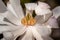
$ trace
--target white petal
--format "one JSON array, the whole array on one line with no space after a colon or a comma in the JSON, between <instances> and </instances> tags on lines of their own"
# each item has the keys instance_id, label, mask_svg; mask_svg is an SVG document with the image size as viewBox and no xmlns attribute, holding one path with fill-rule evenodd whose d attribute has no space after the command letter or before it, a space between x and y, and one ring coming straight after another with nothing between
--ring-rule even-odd
<instances>
[{"instance_id":1,"label":"white petal","mask_svg":"<svg viewBox=\"0 0 60 40\"><path fill-rule=\"evenodd\" d=\"M6 11L7 11L6 7L2 1L3 0L0 0L0 13L2 13Z\"/></svg>"},{"instance_id":2,"label":"white petal","mask_svg":"<svg viewBox=\"0 0 60 40\"><path fill-rule=\"evenodd\" d=\"M13 30L11 26L0 26L0 33L7 31L12 31Z\"/></svg>"},{"instance_id":3,"label":"white petal","mask_svg":"<svg viewBox=\"0 0 60 40\"><path fill-rule=\"evenodd\" d=\"M6 18L13 23L17 25L20 25L20 21L21 22L19 18L17 18L14 14L9 11L7 14Z\"/></svg>"},{"instance_id":4,"label":"white petal","mask_svg":"<svg viewBox=\"0 0 60 40\"><path fill-rule=\"evenodd\" d=\"M12 40L14 36L13 35L11 32L3 32L4 38L7 40Z\"/></svg>"},{"instance_id":5,"label":"white petal","mask_svg":"<svg viewBox=\"0 0 60 40\"><path fill-rule=\"evenodd\" d=\"M32 40L33 38L32 32L30 28L31 27L27 28L26 33L22 39L23 40Z\"/></svg>"},{"instance_id":6,"label":"white petal","mask_svg":"<svg viewBox=\"0 0 60 40\"><path fill-rule=\"evenodd\" d=\"M0 21L3 21L4 17L0 14Z\"/></svg>"},{"instance_id":7,"label":"white petal","mask_svg":"<svg viewBox=\"0 0 60 40\"><path fill-rule=\"evenodd\" d=\"M35 3L25 3L25 5L26 9L31 10L35 10L35 7L37 7L37 4Z\"/></svg>"},{"instance_id":8,"label":"white petal","mask_svg":"<svg viewBox=\"0 0 60 40\"><path fill-rule=\"evenodd\" d=\"M56 18L60 16L60 6L55 7L52 11L53 12L53 16L57 17Z\"/></svg>"},{"instance_id":9,"label":"white petal","mask_svg":"<svg viewBox=\"0 0 60 40\"><path fill-rule=\"evenodd\" d=\"M7 9L2 0L0 0L0 21L3 21L4 17L2 15L3 13L5 17L5 14L7 10Z\"/></svg>"},{"instance_id":10,"label":"white petal","mask_svg":"<svg viewBox=\"0 0 60 40\"><path fill-rule=\"evenodd\" d=\"M27 28L23 26L19 26L20 28L12 32L13 33L15 38L13 39L16 40L17 37L25 33L26 29ZM17 27L17 26L16 25L16 27Z\"/></svg>"},{"instance_id":11,"label":"white petal","mask_svg":"<svg viewBox=\"0 0 60 40\"><path fill-rule=\"evenodd\" d=\"M47 24L51 26L51 28L59 28L57 21L57 20L53 15L47 22Z\"/></svg>"},{"instance_id":12,"label":"white petal","mask_svg":"<svg viewBox=\"0 0 60 40\"><path fill-rule=\"evenodd\" d=\"M7 15L8 11L7 11L3 13L0 13L0 21L3 21L4 19Z\"/></svg>"},{"instance_id":13,"label":"white petal","mask_svg":"<svg viewBox=\"0 0 60 40\"><path fill-rule=\"evenodd\" d=\"M51 29L49 25L44 26L46 25L42 26L39 25L39 27L37 24L36 26L33 27L36 27L37 32L40 34L43 40L53 40L50 36L51 32Z\"/></svg>"},{"instance_id":14,"label":"white petal","mask_svg":"<svg viewBox=\"0 0 60 40\"><path fill-rule=\"evenodd\" d=\"M47 14L52 13L50 9L49 10L50 6L49 5L43 2L38 2L38 5L35 9L36 14L39 15L43 15Z\"/></svg>"},{"instance_id":15,"label":"white petal","mask_svg":"<svg viewBox=\"0 0 60 40\"><path fill-rule=\"evenodd\" d=\"M47 21L53 14L51 13L43 15L36 15L36 17L35 18L38 24L41 24ZM45 19L44 17L45 15Z\"/></svg>"},{"instance_id":16,"label":"white petal","mask_svg":"<svg viewBox=\"0 0 60 40\"><path fill-rule=\"evenodd\" d=\"M10 2L13 8L17 15L20 19L24 17L23 9L22 8L20 4L20 0L10 0Z\"/></svg>"},{"instance_id":17,"label":"white petal","mask_svg":"<svg viewBox=\"0 0 60 40\"><path fill-rule=\"evenodd\" d=\"M7 9L10 11L18 18L18 17L11 4L8 2L7 5Z\"/></svg>"},{"instance_id":18,"label":"white petal","mask_svg":"<svg viewBox=\"0 0 60 40\"><path fill-rule=\"evenodd\" d=\"M51 34L51 30L50 26L46 25L39 25L37 24L33 27L36 27L36 29L41 36L45 37L50 35Z\"/></svg>"},{"instance_id":19,"label":"white petal","mask_svg":"<svg viewBox=\"0 0 60 40\"><path fill-rule=\"evenodd\" d=\"M47 14L52 13L50 9L46 9L42 8L38 5L35 9L35 13L38 15L43 15Z\"/></svg>"},{"instance_id":20,"label":"white petal","mask_svg":"<svg viewBox=\"0 0 60 40\"><path fill-rule=\"evenodd\" d=\"M18 5L19 7L20 3L20 0L10 0L9 2L13 5Z\"/></svg>"},{"instance_id":21,"label":"white petal","mask_svg":"<svg viewBox=\"0 0 60 40\"><path fill-rule=\"evenodd\" d=\"M42 34L39 34L35 27L32 27L31 29L33 34L36 39L37 40L43 40L42 36L40 35Z\"/></svg>"},{"instance_id":22,"label":"white petal","mask_svg":"<svg viewBox=\"0 0 60 40\"><path fill-rule=\"evenodd\" d=\"M0 33L5 32L5 31L14 31L18 29L21 28L20 26L15 26L11 24L6 22L7 22L1 21L1 23L0 23ZM3 24L7 24L7 26L6 25L3 25ZM2 25L1 25L2 24ZM3 26L2 25L3 25Z\"/></svg>"},{"instance_id":23,"label":"white petal","mask_svg":"<svg viewBox=\"0 0 60 40\"><path fill-rule=\"evenodd\" d=\"M38 0L38 6L39 4L41 8L46 8L44 9L48 8L47 9L51 7L46 3L42 2L39 2Z\"/></svg>"}]
</instances>

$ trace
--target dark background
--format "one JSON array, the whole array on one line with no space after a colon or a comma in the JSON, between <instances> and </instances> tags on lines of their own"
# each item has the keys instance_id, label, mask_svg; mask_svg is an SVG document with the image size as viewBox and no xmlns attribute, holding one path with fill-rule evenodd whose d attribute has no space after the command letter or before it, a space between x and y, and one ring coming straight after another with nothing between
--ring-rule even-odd
<instances>
[{"instance_id":1,"label":"dark background","mask_svg":"<svg viewBox=\"0 0 60 40\"><path fill-rule=\"evenodd\" d=\"M24 3L35 2L40 1L48 3L51 7L52 10L53 8L60 5L60 0L21 0L21 4L24 5ZM4 1L5 5L9 0L1 0Z\"/></svg>"}]
</instances>

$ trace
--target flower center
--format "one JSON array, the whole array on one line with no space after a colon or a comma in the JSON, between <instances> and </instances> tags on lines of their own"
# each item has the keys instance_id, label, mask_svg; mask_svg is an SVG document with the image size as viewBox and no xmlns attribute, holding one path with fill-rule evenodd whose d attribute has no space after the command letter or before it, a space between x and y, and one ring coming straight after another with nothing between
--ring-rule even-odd
<instances>
[{"instance_id":1,"label":"flower center","mask_svg":"<svg viewBox=\"0 0 60 40\"><path fill-rule=\"evenodd\" d=\"M33 26L36 22L36 20L28 13L23 19L22 17L21 23L26 26Z\"/></svg>"}]
</instances>

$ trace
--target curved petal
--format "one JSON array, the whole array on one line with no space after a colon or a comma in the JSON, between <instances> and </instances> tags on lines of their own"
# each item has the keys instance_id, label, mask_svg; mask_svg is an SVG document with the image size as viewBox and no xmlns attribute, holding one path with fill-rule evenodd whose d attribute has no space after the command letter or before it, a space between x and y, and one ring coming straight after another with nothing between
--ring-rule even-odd
<instances>
[{"instance_id":1,"label":"curved petal","mask_svg":"<svg viewBox=\"0 0 60 40\"><path fill-rule=\"evenodd\" d=\"M47 3L38 1L38 5L40 5L40 7L49 9L50 7Z\"/></svg>"},{"instance_id":2,"label":"curved petal","mask_svg":"<svg viewBox=\"0 0 60 40\"><path fill-rule=\"evenodd\" d=\"M45 7L49 5L46 4L41 2L40 1L38 5L35 9L35 13L38 15L35 17L38 23L43 23L47 21L52 15L52 11L48 8L50 7L47 8ZM40 5L40 3L41 3L41 4ZM46 5L43 5L44 4ZM44 7L41 7L42 6Z\"/></svg>"},{"instance_id":3,"label":"curved petal","mask_svg":"<svg viewBox=\"0 0 60 40\"><path fill-rule=\"evenodd\" d=\"M13 8L15 12L20 19L24 17L23 9L22 8L20 4L20 0L9 0L11 5L12 5Z\"/></svg>"},{"instance_id":4,"label":"curved petal","mask_svg":"<svg viewBox=\"0 0 60 40\"><path fill-rule=\"evenodd\" d=\"M33 12L33 9L34 11L36 6L37 8L37 3L25 3L26 11L26 15L29 13L31 16ZM34 6L33 7L33 5L34 5Z\"/></svg>"},{"instance_id":5,"label":"curved petal","mask_svg":"<svg viewBox=\"0 0 60 40\"><path fill-rule=\"evenodd\" d=\"M54 15L57 19L60 15L60 6L58 6L52 10L53 14L53 17Z\"/></svg>"},{"instance_id":6,"label":"curved petal","mask_svg":"<svg viewBox=\"0 0 60 40\"><path fill-rule=\"evenodd\" d=\"M39 15L43 15L47 14L52 13L50 9L49 10L50 6L49 5L43 2L38 2L38 5L35 9L36 14Z\"/></svg>"},{"instance_id":7,"label":"curved petal","mask_svg":"<svg viewBox=\"0 0 60 40\"><path fill-rule=\"evenodd\" d=\"M3 35L6 40L13 40L13 36L14 37L12 33L10 32L3 32Z\"/></svg>"},{"instance_id":8,"label":"curved petal","mask_svg":"<svg viewBox=\"0 0 60 40\"><path fill-rule=\"evenodd\" d=\"M47 22L47 24L51 26L51 28L59 28L57 21L57 20L53 15Z\"/></svg>"},{"instance_id":9,"label":"curved petal","mask_svg":"<svg viewBox=\"0 0 60 40\"><path fill-rule=\"evenodd\" d=\"M41 35L42 40L54 40L50 37L51 31L51 30L50 26L46 25L43 26L37 25L33 27L36 27L36 33L39 33L40 37ZM35 33L35 35L36 35L36 34Z\"/></svg>"},{"instance_id":10,"label":"curved petal","mask_svg":"<svg viewBox=\"0 0 60 40\"><path fill-rule=\"evenodd\" d=\"M26 27L22 26L18 26L20 27L16 30L11 33L13 33L15 38L13 39L16 40L17 37L25 33L26 29ZM17 27L17 26L16 25L16 27Z\"/></svg>"},{"instance_id":11,"label":"curved petal","mask_svg":"<svg viewBox=\"0 0 60 40\"><path fill-rule=\"evenodd\" d=\"M13 27L9 26L0 26L0 33L7 31L12 31L13 29Z\"/></svg>"},{"instance_id":12,"label":"curved petal","mask_svg":"<svg viewBox=\"0 0 60 40\"><path fill-rule=\"evenodd\" d=\"M37 40L43 40L42 36L40 35L42 34L39 34L35 27L32 27L31 29L33 34L36 39Z\"/></svg>"},{"instance_id":13,"label":"curved petal","mask_svg":"<svg viewBox=\"0 0 60 40\"><path fill-rule=\"evenodd\" d=\"M14 31L20 29L18 28L22 28L20 26L16 26L6 22L2 21L1 20L0 27L0 33L8 31ZM5 24L7 25L4 25Z\"/></svg>"},{"instance_id":14,"label":"curved petal","mask_svg":"<svg viewBox=\"0 0 60 40\"><path fill-rule=\"evenodd\" d=\"M51 30L50 26L46 25L39 25L37 24L33 27L36 27L36 29L41 36L45 37L50 35L51 34Z\"/></svg>"},{"instance_id":15,"label":"curved petal","mask_svg":"<svg viewBox=\"0 0 60 40\"><path fill-rule=\"evenodd\" d=\"M37 7L37 3L25 3L25 5L26 9L31 10L35 10L35 7Z\"/></svg>"},{"instance_id":16,"label":"curved petal","mask_svg":"<svg viewBox=\"0 0 60 40\"><path fill-rule=\"evenodd\" d=\"M7 9L10 11L18 18L18 17L11 4L8 2L7 5Z\"/></svg>"},{"instance_id":17,"label":"curved petal","mask_svg":"<svg viewBox=\"0 0 60 40\"><path fill-rule=\"evenodd\" d=\"M26 33L22 39L23 40L32 40L33 38L32 32L30 28L31 27L27 28Z\"/></svg>"},{"instance_id":18,"label":"curved petal","mask_svg":"<svg viewBox=\"0 0 60 40\"><path fill-rule=\"evenodd\" d=\"M41 15L36 15L35 20L36 18L37 23L40 24L45 22L54 14L50 13L49 14Z\"/></svg>"},{"instance_id":19,"label":"curved petal","mask_svg":"<svg viewBox=\"0 0 60 40\"><path fill-rule=\"evenodd\" d=\"M10 10L7 14L6 18L11 22L14 24L19 25L20 25L21 22L19 18L17 18L13 13L12 14Z\"/></svg>"},{"instance_id":20,"label":"curved petal","mask_svg":"<svg viewBox=\"0 0 60 40\"><path fill-rule=\"evenodd\" d=\"M3 21L4 18L3 16L5 16L5 13L6 13L7 9L3 2L2 2L2 0L0 0L0 21ZM4 14L4 15L3 14ZM3 15L3 16L2 16Z\"/></svg>"},{"instance_id":21,"label":"curved petal","mask_svg":"<svg viewBox=\"0 0 60 40\"><path fill-rule=\"evenodd\" d=\"M42 8L38 5L35 9L35 13L38 15L43 15L47 14L52 13L50 9L46 9Z\"/></svg>"},{"instance_id":22,"label":"curved petal","mask_svg":"<svg viewBox=\"0 0 60 40\"><path fill-rule=\"evenodd\" d=\"M0 13L0 21L3 21L4 19L4 18Z\"/></svg>"},{"instance_id":23,"label":"curved petal","mask_svg":"<svg viewBox=\"0 0 60 40\"><path fill-rule=\"evenodd\" d=\"M0 13L0 21L3 21L4 19L7 15L8 11L7 11L3 13Z\"/></svg>"},{"instance_id":24,"label":"curved petal","mask_svg":"<svg viewBox=\"0 0 60 40\"><path fill-rule=\"evenodd\" d=\"M43 16L39 16L41 15L35 17L37 23L40 24L44 23L46 20L44 20Z\"/></svg>"},{"instance_id":25,"label":"curved petal","mask_svg":"<svg viewBox=\"0 0 60 40\"><path fill-rule=\"evenodd\" d=\"M7 10L7 8L5 7L5 5L2 3L2 1L0 0L0 2L1 4L0 4L1 5L0 8L2 10L3 13L1 13L0 18L1 19L1 22L4 19L5 16L8 20L12 21L14 23L18 24L19 22L17 23L14 21L13 20L17 20L17 18L15 18L15 16L13 14L11 14L11 12L8 11L5 12L4 10ZM12 20L13 17L13 20ZM5 8L3 9L3 8ZM10 14L9 14L10 13ZM9 14L9 15L8 14ZM7 15L8 15L8 16ZM7 17L6 16L7 16Z\"/></svg>"}]
</instances>

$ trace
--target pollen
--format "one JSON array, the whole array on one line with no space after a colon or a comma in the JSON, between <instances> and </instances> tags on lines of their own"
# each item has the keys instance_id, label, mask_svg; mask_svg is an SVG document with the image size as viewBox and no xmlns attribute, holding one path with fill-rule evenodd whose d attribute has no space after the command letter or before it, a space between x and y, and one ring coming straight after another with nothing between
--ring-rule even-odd
<instances>
[{"instance_id":1,"label":"pollen","mask_svg":"<svg viewBox=\"0 0 60 40\"><path fill-rule=\"evenodd\" d=\"M33 17L28 14L28 15L23 18L22 17L21 23L26 26L33 26L36 22L36 21Z\"/></svg>"}]
</instances>

